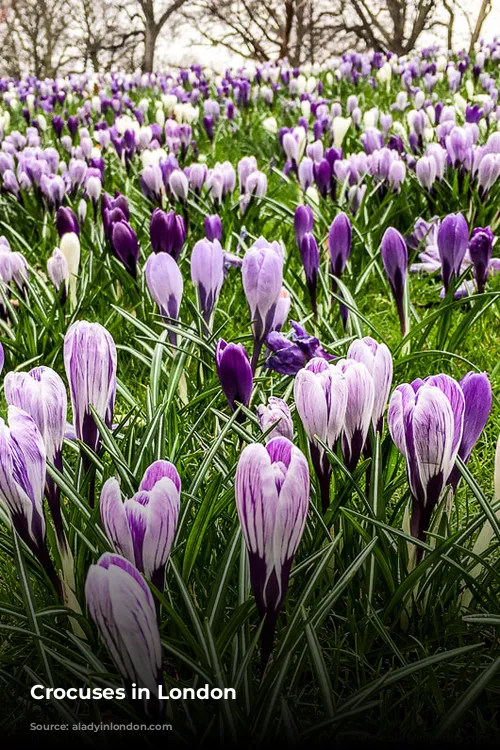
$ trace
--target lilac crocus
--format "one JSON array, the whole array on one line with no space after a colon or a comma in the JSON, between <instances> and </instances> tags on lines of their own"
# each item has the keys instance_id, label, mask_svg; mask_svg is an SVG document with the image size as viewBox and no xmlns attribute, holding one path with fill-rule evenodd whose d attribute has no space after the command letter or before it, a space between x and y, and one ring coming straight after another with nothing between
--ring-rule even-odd
<instances>
[{"instance_id":1,"label":"lilac crocus","mask_svg":"<svg viewBox=\"0 0 500 750\"><path fill-rule=\"evenodd\" d=\"M408 252L406 243L399 231L394 228L390 227L385 232L382 239L381 250L382 259L384 267L395 302L398 314L402 336L406 336L406 318L404 306L404 299L408 261Z\"/></svg>"},{"instance_id":2,"label":"lilac crocus","mask_svg":"<svg viewBox=\"0 0 500 750\"><path fill-rule=\"evenodd\" d=\"M200 311L208 328L224 279L224 252L218 240L210 241L206 239L202 239L195 244L191 256L191 276L193 284L197 287Z\"/></svg>"},{"instance_id":3,"label":"lilac crocus","mask_svg":"<svg viewBox=\"0 0 500 750\"><path fill-rule=\"evenodd\" d=\"M303 238L306 233L311 233L314 225L314 215L311 207L307 205L298 205L295 211L294 218L294 229L297 246L300 250Z\"/></svg>"},{"instance_id":4,"label":"lilac crocus","mask_svg":"<svg viewBox=\"0 0 500 750\"><path fill-rule=\"evenodd\" d=\"M177 262L186 238L186 229L183 217L176 215L172 209L168 214L158 208L153 211L150 222L150 237L152 248L155 253L165 252L171 255Z\"/></svg>"},{"instance_id":5,"label":"lilac crocus","mask_svg":"<svg viewBox=\"0 0 500 750\"><path fill-rule=\"evenodd\" d=\"M165 460L156 460L146 471L142 479L137 493L123 502L118 481L113 477L107 480L103 486L100 499L100 510L102 522L107 536L116 552L134 564L159 590L163 590L165 566L173 545L179 515L181 483L177 470L173 464Z\"/></svg>"},{"instance_id":6,"label":"lilac crocus","mask_svg":"<svg viewBox=\"0 0 500 750\"><path fill-rule=\"evenodd\" d=\"M352 342L347 353L347 359L363 363L372 377L374 384L374 399L372 417L373 429L381 433L383 429L383 417L391 389L393 373L393 362L391 354L386 344L380 344L371 337L365 337Z\"/></svg>"},{"instance_id":7,"label":"lilac crocus","mask_svg":"<svg viewBox=\"0 0 500 750\"><path fill-rule=\"evenodd\" d=\"M46 542L46 527L43 504L43 500L46 477L46 454L43 439L34 421L27 413L11 404L8 408L8 426L0 418L0 501L10 516L14 529L42 565L59 595L61 595L61 585L50 557Z\"/></svg>"},{"instance_id":8,"label":"lilac crocus","mask_svg":"<svg viewBox=\"0 0 500 750\"><path fill-rule=\"evenodd\" d=\"M494 237L490 227L478 228L473 230L469 244L469 253L474 269L474 276L476 280L479 292L483 292L489 273L489 268L492 252L493 241Z\"/></svg>"},{"instance_id":9,"label":"lilac crocus","mask_svg":"<svg viewBox=\"0 0 500 750\"><path fill-rule=\"evenodd\" d=\"M331 263L331 272L336 279L340 279L345 267L351 251L352 239L352 226L350 221L346 214L341 211L336 217L332 223L329 231L328 240L328 246ZM347 321L348 313L347 308L340 302L340 312L345 327ZM337 292L337 283L334 278L333 285L333 292Z\"/></svg>"},{"instance_id":10,"label":"lilac crocus","mask_svg":"<svg viewBox=\"0 0 500 750\"><path fill-rule=\"evenodd\" d=\"M169 319L173 322L177 321L183 293L183 279L177 263L171 255L163 252L150 255L145 265L145 273L147 285L153 299L156 303L162 316ZM172 344L176 345L176 335L175 331L170 331L169 336Z\"/></svg>"},{"instance_id":11,"label":"lilac crocus","mask_svg":"<svg viewBox=\"0 0 500 750\"><path fill-rule=\"evenodd\" d=\"M259 615L264 621L261 638L262 650L262 666L265 667L272 652L276 621L287 592L291 566L305 527L309 502L310 485L308 464L304 454L285 437L276 437L265 446L258 444L248 445L241 454L236 471L235 484L236 507L248 554L251 584Z\"/></svg>"},{"instance_id":12,"label":"lilac crocus","mask_svg":"<svg viewBox=\"0 0 500 750\"><path fill-rule=\"evenodd\" d=\"M268 243L262 236L246 251L242 265L242 278L244 291L249 305L251 319L253 324L254 348L252 359L252 371L255 372L260 352L264 341L272 326L276 308L281 293L283 281L283 252L278 242Z\"/></svg>"},{"instance_id":13,"label":"lilac crocus","mask_svg":"<svg viewBox=\"0 0 500 750\"><path fill-rule=\"evenodd\" d=\"M266 443L274 438L280 436L293 440L293 424L289 407L283 399L276 397L270 396L267 404L260 404L257 409L257 418L262 432L267 432Z\"/></svg>"},{"instance_id":14,"label":"lilac crocus","mask_svg":"<svg viewBox=\"0 0 500 750\"><path fill-rule=\"evenodd\" d=\"M90 566L85 583L85 596L89 612L116 667L128 684L135 683L148 689L153 696L157 696L161 679L162 651L155 607L152 593L147 583L132 563L117 554L104 553L95 564Z\"/></svg>"},{"instance_id":15,"label":"lilac crocus","mask_svg":"<svg viewBox=\"0 0 500 750\"><path fill-rule=\"evenodd\" d=\"M112 223L111 232L111 245L115 255L120 261L131 276L135 279L137 275L137 265L139 250L136 233L125 219Z\"/></svg>"},{"instance_id":16,"label":"lilac crocus","mask_svg":"<svg viewBox=\"0 0 500 750\"><path fill-rule=\"evenodd\" d=\"M236 409L238 403L248 406L252 392L253 384L253 376L248 354L242 344L228 343L220 338L216 347L215 357L217 374L224 394L232 411Z\"/></svg>"},{"instance_id":17,"label":"lilac crocus","mask_svg":"<svg viewBox=\"0 0 500 750\"><path fill-rule=\"evenodd\" d=\"M429 528L432 514L441 497L453 469L462 438L464 421L465 399L460 385L452 378L446 375L439 375L426 380L398 386L392 395L388 412L388 425L393 441L406 460L406 467L412 498L410 529L412 535L421 540L425 540L425 533Z\"/></svg>"},{"instance_id":18,"label":"lilac crocus","mask_svg":"<svg viewBox=\"0 0 500 750\"><path fill-rule=\"evenodd\" d=\"M463 260L468 247L468 228L467 223L464 217L460 212L456 214L450 214L444 218L440 224L437 235L437 244L441 262L442 279L446 294L447 293L453 280L459 276Z\"/></svg>"},{"instance_id":19,"label":"lilac crocus","mask_svg":"<svg viewBox=\"0 0 500 750\"><path fill-rule=\"evenodd\" d=\"M296 408L309 440L312 461L319 483L323 512L327 512L330 502L330 490L331 466L323 446L316 441L318 437L332 451L341 433L346 415L348 392L346 380L342 371L322 358L315 357L307 365L297 373L294 383L294 396Z\"/></svg>"},{"instance_id":20,"label":"lilac crocus","mask_svg":"<svg viewBox=\"0 0 500 750\"><path fill-rule=\"evenodd\" d=\"M100 447L100 435L91 410L91 406L107 427L111 430L116 393L116 385L117 355L115 343L111 335L101 324L84 321L76 321L67 331L64 341L64 362L67 379L69 383L76 438L84 443L92 450L97 453ZM88 465L88 460L84 453L83 458L84 465Z\"/></svg>"},{"instance_id":21,"label":"lilac crocus","mask_svg":"<svg viewBox=\"0 0 500 750\"><path fill-rule=\"evenodd\" d=\"M62 305L66 301L70 276L69 267L66 258L59 248L55 248L51 256L47 262L47 272L55 290L59 295L60 300Z\"/></svg>"},{"instance_id":22,"label":"lilac crocus","mask_svg":"<svg viewBox=\"0 0 500 750\"><path fill-rule=\"evenodd\" d=\"M337 368L343 373L347 389L347 402L345 414L345 419L342 436L342 450L345 464L351 474L356 467L367 440L368 432L373 418L375 398L375 386L373 378L368 369L363 362L352 359L343 359L336 363Z\"/></svg>"},{"instance_id":23,"label":"lilac crocus","mask_svg":"<svg viewBox=\"0 0 500 750\"><path fill-rule=\"evenodd\" d=\"M24 411L33 419L43 439L47 459L61 472L63 471L62 456L62 449L67 417L67 399L66 388L60 376L50 368L44 366L35 368L28 372L8 372L4 380L4 390L7 403ZM65 551L67 547L63 527L60 504L60 489L48 473L46 479L46 495L53 519L60 548Z\"/></svg>"},{"instance_id":24,"label":"lilac crocus","mask_svg":"<svg viewBox=\"0 0 500 750\"><path fill-rule=\"evenodd\" d=\"M221 243L222 237L222 223L220 217L216 214L212 215L208 215L205 217L204 226L207 239L211 242L215 240Z\"/></svg>"}]
</instances>

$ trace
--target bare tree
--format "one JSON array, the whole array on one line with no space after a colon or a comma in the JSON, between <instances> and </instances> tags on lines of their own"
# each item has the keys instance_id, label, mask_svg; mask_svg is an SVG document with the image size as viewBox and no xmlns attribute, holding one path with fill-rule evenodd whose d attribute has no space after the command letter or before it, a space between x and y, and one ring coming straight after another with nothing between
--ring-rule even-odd
<instances>
[{"instance_id":1,"label":"bare tree","mask_svg":"<svg viewBox=\"0 0 500 750\"><path fill-rule=\"evenodd\" d=\"M116 65L125 70L132 70L138 66L138 44L142 37L142 31L138 16L135 1L121 2L114 0L74 0L72 7L72 19L78 31L76 44L81 53L83 66L85 70L90 62L95 72L109 69Z\"/></svg>"},{"instance_id":2,"label":"bare tree","mask_svg":"<svg viewBox=\"0 0 500 750\"><path fill-rule=\"evenodd\" d=\"M470 50L473 51L475 45L479 39L485 21L492 9L492 0L482 0L479 10L475 25L471 37L470 46Z\"/></svg>"},{"instance_id":3,"label":"bare tree","mask_svg":"<svg viewBox=\"0 0 500 750\"><path fill-rule=\"evenodd\" d=\"M186 0L171 0L164 6L160 0L136 0L139 8L139 16L141 20L142 28L142 39L144 47L142 66L142 72L153 72L155 50L158 37L161 31L177 10L179 10Z\"/></svg>"}]
</instances>

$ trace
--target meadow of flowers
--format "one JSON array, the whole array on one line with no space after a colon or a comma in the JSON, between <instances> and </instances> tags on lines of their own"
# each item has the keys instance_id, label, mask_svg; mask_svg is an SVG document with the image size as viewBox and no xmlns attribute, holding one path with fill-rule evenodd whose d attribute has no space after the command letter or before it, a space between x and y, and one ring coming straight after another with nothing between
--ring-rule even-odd
<instances>
[{"instance_id":1,"label":"meadow of flowers","mask_svg":"<svg viewBox=\"0 0 500 750\"><path fill-rule=\"evenodd\" d=\"M412 57L348 54L322 68L292 69L284 62L228 71L222 76L196 66L171 75L88 75L46 80L0 80L0 340L2 347L2 417L0 424L0 688L3 726L11 732L33 722L169 721L176 739L190 746L216 740L228 743L307 742L333 738L415 737L473 739L500 732L500 598L500 457L495 471L495 448L500 428L498 400L500 350L498 229L500 222L500 42L479 46L474 57L427 49ZM158 688L198 687L235 688L237 700L158 700ZM74 697L31 698L32 685L81 691ZM128 697L91 701L89 690L126 688ZM131 684L150 689L150 700L131 700Z\"/></svg>"}]
</instances>

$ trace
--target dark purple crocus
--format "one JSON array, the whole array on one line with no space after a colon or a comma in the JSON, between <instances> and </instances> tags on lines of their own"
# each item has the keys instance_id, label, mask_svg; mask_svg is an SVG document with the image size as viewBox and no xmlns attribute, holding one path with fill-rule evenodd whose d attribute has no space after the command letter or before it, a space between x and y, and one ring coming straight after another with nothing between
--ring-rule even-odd
<instances>
[{"instance_id":1,"label":"dark purple crocus","mask_svg":"<svg viewBox=\"0 0 500 750\"><path fill-rule=\"evenodd\" d=\"M469 252L471 260L473 264L474 274L477 284L479 292L483 293L488 276L489 265L492 253L492 248L494 236L489 226L484 228L477 228L473 230L469 244Z\"/></svg>"},{"instance_id":2,"label":"dark purple crocus","mask_svg":"<svg viewBox=\"0 0 500 750\"><path fill-rule=\"evenodd\" d=\"M312 233L307 232L303 237L301 242L300 249L301 256L306 276L306 283L309 291L313 313L315 318L317 317L317 281L319 270L319 251L317 243Z\"/></svg>"},{"instance_id":3,"label":"dark purple crocus","mask_svg":"<svg viewBox=\"0 0 500 750\"><path fill-rule=\"evenodd\" d=\"M128 222L124 220L112 223L111 230L111 235L110 239L112 248L116 256L121 262L130 275L135 279L137 275L137 264L139 252L139 248L136 234Z\"/></svg>"},{"instance_id":4,"label":"dark purple crocus","mask_svg":"<svg viewBox=\"0 0 500 750\"><path fill-rule=\"evenodd\" d=\"M439 254L441 260L443 285L447 294L451 283L458 278L463 260L468 247L468 226L464 216L460 213L455 214L450 214L444 218L439 227L437 235L437 242Z\"/></svg>"},{"instance_id":5,"label":"dark purple crocus","mask_svg":"<svg viewBox=\"0 0 500 750\"><path fill-rule=\"evenodd\" d=\"M351 251L352 239L352 226L350 221L346 214L342 212L335 217L329 230L328 245L331 263L331 273L337 278L333 280L333 292L336 293L337 289L337 279L340 279L345 267ZM344 326L346 325L348 316L348 309L340 302L340 313Z\"/></svg>"},{"instance_id":6,"label":"dark purple crocus","mask_svg":"<svg viewBox=\"0 0 500 750\"><path fill-rule=\"evenodd\" d=\"M158 208L153 211L150 222L150 236L152 248L155 253L165 252L172 256L177 262L186 238L186 229L183 217L176 215L172 209L168 214Z\"/></svg>"},{"instance_id":7,"label":"dark purple crocus","mask_svg":"<svg viewBox=\"0 0 500 750\"><path fill-rule=\"evenodd\" d=\"M314 177L319 191L322 197L326 198L330 190L332 177L332 171L329 163L327 159L323 158L318 164L314 164L313 169Z\"/></svg>"},{"instance_id":8,"label":"dark purple crocus","mask_svg":"<svg viewBox=\"0 0 500 750\"><path fill-rule=\"evenodd\" d=\"M401 329L401 333L403 337L406 335L406 317L404 307L404 298L408 260L408 253L406 243L399 231L394 228L390 227L385 232L382 239L381 250L383 264L396 305Z\"/></svg>"},{"instance_id":9,"label":"dark purple crocus","mask_svg":"<svg viewBox=\"0 0 500 750\"><path fill-rule=\"evenodd\" d=\"M250 444L243 450L237 466L235 481L235 496L238 515L248 553L251 586L260 618L265 618L261 634L261 662L264 669L272 652L276 622L287 592L291 567L305 526L309 504L310 484L308 462L302 452L285 437L276 437L265 446L258 443Z\"/></svg>"},{"instance_id":10,"label":"dark purple crocus","mask_svg":"<svg viewBox=\"0 0 500 750\"><path fill-rule=\"evenodd\" d=\"M56 226L58 233L60 239L64 234L72 232L79 236L80 234L80 229L78 220L73 210L69 207L64 207L62 206L58 208L56 215Z\"/></svg>"},{"instance_id":11,"label":"dark purple crocus","mask_svg":"<svg viewBox=\"0 0 500 750\"><path fill-rule=\"evenodd\" d=\"M222 223L220 217L216 214L212 215L207 215L204 221L204 225L206 236L209 241L219 240L217 241L221 242L222 238Z\"/></svg>"},{"instance_id":12,"label":"dark purple crocus","mask_svg":"<svg viewBox=\"0 0 500 750\"><path fill-rule=\"evenodd\" d=\"M248 406L252 392L253 382L253 376L248 354L242 344L227 343L223 338L218 340L215 356L217 373L222 388L232 412L236 409L237 402Z\"/></svg>"},{"instance_id":13,"label":"dark purple crocus","mask_svg":"<svg viewBox=\"0 0 500 750\"><path fill-rule=\"evenodd\" d=\"M64 128L64 121L62 117L56 114L52 119L52 127L57 137L57 138L61 138L62 133Z\"/></svg>"},{"instance_id":14,"label":"dark purple crocus","mask_svg":"<svg viewBox=\"0 0 500 750\"><path fill-rule=\"evenodd\" d=\"M212 115L208 115L203 117L203 126L208 137L211 142L213 139L214 123L214 119Z\"/></svg>"},{"instance_id":15,"label":"dark purple crocus","mask_svg":"<svg viewBox=\"0 0 500 750\"><path fill-rule=\"evenodd\" d=\"M266 341L268 352L266 363L267 367L281 374L294 375L313 358L321 358L327 361L334 360L334 356L325 351L316 337L310 336L302 326L294 321L290 321L292 332L290 339L277 331L273 331L268 334Z\"/></svg>"},{"instance_id":16,"label":"dark purple crocus","mask_svg":"<svg viewBox=\"0 0 500 750\"><path fill-rule=\"evenodd\" d=\"M311 207L307 205L298 205L295 211L294 218L294 229L297 246L300 250L302 242L302 239L306 233L313 231L314 221L314 215Z\"/></svg>"}]
</instances>

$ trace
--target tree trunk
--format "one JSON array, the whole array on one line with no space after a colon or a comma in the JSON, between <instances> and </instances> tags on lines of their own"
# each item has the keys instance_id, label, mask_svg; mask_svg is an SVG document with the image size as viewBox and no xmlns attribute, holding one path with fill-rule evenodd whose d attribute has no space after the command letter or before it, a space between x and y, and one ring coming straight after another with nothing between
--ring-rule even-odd
<instances>
[{"instance_id":1,"label":"tree trunk","mask_svg":"<svg viewBox=\"0 0 500 750\"><path fill-rule=\"evenodd\" d=\"M481 32L483 24L491 10L491 0L482 0L479 12L474 30L471 38L470 49L471 54L474 50L474 46L479 39Z\"/></svg>"},{"instance_id":2,"label":"tree trunk","mask_svg":"<svg viewBox=\"0 0 500 750\"><path fill-rule=\"evenodd\" d=\"M153 73L155 47L159 31L153 19L145 19L144 46L144 54L142 66L142 73Z\"/></svg>"},{"instance_id":3,"label":"tree trunk","mask_svg":"<svg viewBox=\"0 0 500 750\"><path fill-rule=\"evenodd\" d=\"M290 40L294 17L294 0L285 0L285 22L279 56L281 60L289 56Z\"/></svg>"}]
</instances>

